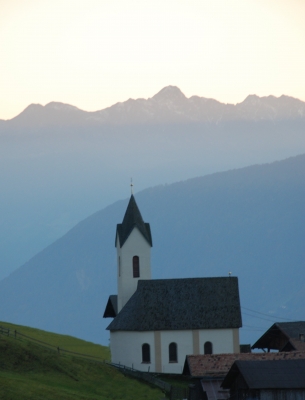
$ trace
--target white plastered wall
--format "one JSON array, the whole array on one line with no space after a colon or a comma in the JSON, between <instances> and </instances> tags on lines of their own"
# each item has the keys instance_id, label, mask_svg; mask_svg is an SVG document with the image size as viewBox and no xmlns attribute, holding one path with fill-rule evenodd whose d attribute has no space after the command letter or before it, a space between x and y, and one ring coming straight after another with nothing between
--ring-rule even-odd
<instances>
[{"instance_id":1,"label":"white plastered wall","mask_svg":"<svg viewBox=\"0 0 305 400\"><path fill-rule=\"evenodd\" d=\"M181 330L179 331L160 331L161 343L161 370L156 371L155 349L155 337L153 331L138 332L122 331L115 331L110 333L111 351L112 362L121 364L138 370L154 372L175 373L181 374L183 369L186 355L194 355L193 330ZM230 353L234 353L234 330L236 335L236 329L213 329L209 330L199 330L199 354L204 354L204 343L208 341L212 342L213 348L213 354ZM177 345L178 357L178 363L169 363L169 344L174 341ZM151 364L142 363L142 345L147 342L150 346Z\"/></svg>"},{"instance_id":2,"label":"white plastered wall","mask_svg":"<svg viewBox=\"0 0 305 400\"><path fill-rule=\"evenodd\" d=\"M204 354L204 343L208 341L212 343L213 354L217 354L232 353L236 352L234 345L234 332L237 329L212 329L208 330L199 330L199 346L200 354Z\"/></svg>"},{"instance_id":3,"label":"white plastered wall","mask_svg":"<svg viewBox=\"0 0 305 400\"><path fill-rule=\"evenodd\" d=\"M186 355L193 354L193 339L191 330L183 330L179 331L161 331L161 340L162 362L161 360L162 368L162 372L167 373L174 373L181 374L183 369L184 364ZM169 363L169 344L173 342L177 344L177 363Z\"/></svg>"},{"instance_id":4,"label":"white plastered wall","mask_svg":"<svg viewBox=\"0 0 305 400\"><path fill-rule=\"evenodd\" d=\"M117 264L118 300L118 311L120 311L136 290L139 279L151 279L151 269L150 265L151 249L150 245L136 227L135 227L122 247L120 248L118 236L117 239ZM133 278L133 257L138 255L140 264L140 278Z\"/></svg>"},{"instance_id":5,"label":"white plastered wall","mask_svg":"<svg viewBox=\"0 0 305 400\"><path fill-rule=\"evenodd\" d=\"M136 369L142 371L147 371L154 372L155 364L154 332L150 331L146 332L139 332L119 331L111 332L110 337L111 359L113 363L119 363L128 367ZM151 363L142 363L142 346L145 342L150 345L150 349Z\"/></svg>"}]
</instances>

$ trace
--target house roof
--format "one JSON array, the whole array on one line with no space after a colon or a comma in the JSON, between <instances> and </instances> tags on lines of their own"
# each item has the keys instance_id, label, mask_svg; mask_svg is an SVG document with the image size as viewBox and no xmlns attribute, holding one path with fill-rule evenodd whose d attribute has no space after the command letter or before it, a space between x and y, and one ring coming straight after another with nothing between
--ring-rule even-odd
<instances>
[{"instance_id":1,"label":"house roof","mask_svg":"<svg viewBox=\"0 0 305 400\"><path fill-rule=\"evenodd\" d=\"M290 339L286 344L281 350L282 351L300 351L305 352L305 342L303 342L298 339Z\"/></svg>"},{"instance_id":2,"label":"house roof","mask_svg":"<svg viewBox=\"0 0 305 400\"><path fill-rule=\"evenodd\" d=\"M249 361L283 360L290 359L292 360L305 359L305 352L271 352L269 353L239 353L223 354L201 355L187 355L184 366L183 373L185 375L189 375L193 377L224 377L228 372L236 360Z\"/></svg>"},{"instance_id":3,"label":"house roof","mask_svg":"<svg viewBox=\"0 0 305 400\"><path fill-rule=\"evenodd\" d=\"M275 324L290 338L299 338L299 334L301 333L305 334L305 321L297 321L293 322L279 322Z\"/></svg>"},{"instance_id":4,"label":"house roof","mask_svg":"<svg viewBox=\"0 0 305 400\"><path fill-rule=\"evenodd\" d=\"M287 347L287 343L290 341L293 346L291 347L297 350L303 350L304 346L299 337L300 334L305 334L305 321L298 321L294 322L278 322L273 324L253 345L252 348L267 348L271 349L280 350Z\"/></svg>"},{"instance_id":5,"label":"house roof","mask_svg":"<svg viewBox=\"0 0 305 400\"><path fill-rule=\"evenodd\" d=\"M222 383L222 387L226 388L230 388L233 382L241 375L249 389L305 389L305 359L299 359L295 360L285 360L277 361L273 360L257 361L236 361L233 365Z\"/></svg>"},{"instance_id":6,"label":"house roof","mask_svg":"<svg viewBox=\"0 0 305 400\"><path fill-rule=\"evenodd\" d=\"M152 246L152 239L151 234L150 227L149 223L144 222L137 204L133 195L131 195L122 223L117 225L116 235L115 240L115 245L116 247L117 237L119 237L120 247L122 247L135 227L139 230L148 243Z\"/></svg>"},{"instance_id":7,"label":"house roof","mask_svg":"<svg viewBox=\"0 0 305 400\"><path fill-rule=\"evenodd\" d=\"M107 303L103 317L104 318L112 318L116 317L117 313L117 295L110 295Z\"/></svg>"},{"instance_id":8,"label":"house roof","mask_svg":"<svg viewBox=\"0 0 305 400\"><path fill-rule=\"evenodd\" d=\"M139 280L136 291L107 329L113 331L121 330L126 331L182 330L195 329L213 329L238 328L242 325L238 284L238 279L234 277L222 277L220 278L199 278L152 280Z\"/></svg>"}]
</instances>

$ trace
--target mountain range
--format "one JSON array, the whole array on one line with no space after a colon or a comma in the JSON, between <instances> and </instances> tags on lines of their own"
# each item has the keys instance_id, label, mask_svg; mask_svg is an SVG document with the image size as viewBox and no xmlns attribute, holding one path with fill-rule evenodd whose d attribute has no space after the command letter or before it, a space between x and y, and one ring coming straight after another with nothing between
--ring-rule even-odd
<instances>
[{"instance_id":1,"label":"mountain range","mask_svg":"<svg viewBox=\"0 0 305 400\"><path fill-rule=\"evenodd\" d=\"M304 102L287 96L277 98L273 96L261 97L250 95L241 103L234 105L194 96L188 98L176 87L170 86L163 89L152 98L129 100L100 111L86 112L69 105L53 102L46 105L31 105L15 118L7 121L0 121L0 225L0 280L6 276L71 229L78 222L126 195L131 176L138 192L148 187L185 180L195 177L246 166L272 162L305 153L305 133Z\"/></svg>"},{"instance_id":2,"label":"mountain range","mask_svg":"<svg viewBox=\"0 0 305 400\"><path fill-rule=\"evenodd\" d=\"M243 323L241 342L252 343L275 321L304 320L305 284L305 271L304 267L305 251L304 241L305 233L305 154L281 161L212 174L167 185L160 185L134 194L145 221L150 223L153 241L152 258L152 278L165 278L227 276L229 272L239 278ZM108 333L104 330L110 321L102 318L108 295L116 293L116 257L114 242L116 224L121 222L128 202L127 198L104 208L77 224L63 236L40 252L0 282L0 320L37 327L43 329L71 335L99 343L107 344Z\"/></svg>"},{"instance_id":3,"label":"mountain range","mask_svg":"<svg viewBox=\"0 0 305 400\"><path fill-rule=\"evenodd\" d=\"M249 95L243 102L236 104L225 104L215 100L198 96L186 97L177 86L167 86L150 99L130 99L124 102L117 103L110 107L94 112L87 112L70 105L57 102L51 102L44 106L37 104L32 104L16 117L8 121L0 120L1 124L10 124L16 127L24 127L61 126L82 126L110 125L158 123L180 123L193 122L219 123L227 121L248 121L300 119L305 119L305 103L295 98L284 95L280 97L271 96L261 97L254 95Z\"/></svg>"}]
</instances>

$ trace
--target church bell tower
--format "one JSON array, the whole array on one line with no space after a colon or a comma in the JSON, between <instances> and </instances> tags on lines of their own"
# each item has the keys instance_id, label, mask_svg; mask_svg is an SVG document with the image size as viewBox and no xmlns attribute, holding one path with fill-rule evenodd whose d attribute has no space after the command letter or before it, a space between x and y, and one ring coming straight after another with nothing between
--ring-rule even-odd
<instances>
[{"instance_id":1,"label":"church bell tower","mask_svg":"<svg viewBox=\"0 0 305 400\"><path fill-rule=\"evenodd\" d=\"M132 193L122 223L117 225L115 241L115 245L117 250L117 279L118 285L117 308L117 313L121 310L136 290L139 279L151 279L150 252L151 254L152 240L149 223L144 222L134 197Z\"/></svg>"}]
</instances>

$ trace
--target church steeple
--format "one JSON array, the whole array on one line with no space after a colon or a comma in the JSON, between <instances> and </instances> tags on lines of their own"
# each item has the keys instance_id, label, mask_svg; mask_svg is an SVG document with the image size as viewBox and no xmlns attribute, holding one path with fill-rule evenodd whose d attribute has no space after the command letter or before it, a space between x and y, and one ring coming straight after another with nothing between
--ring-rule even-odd
<instances>
[{"instance_id":1,"label":"church steeple","mask_svg":"<svg viewBox=\"0 0 305 400\"><path fill-rule=\"evenodd\" d=\"M117 245L117 238L119 238L120 247L122 247L135 227L138 229L146 240L152 248L152 239L151 234L150 227L149 223L144 222L139 209L136 202L133 194L132 194L129 201L123 220L122 224L117 224L117 229L116 236L115 245Z\"/></svg>"},{"instance_id":2,"label":"church steeple","mask_svg":"<svg viewBox=\"0 0 305 400\"><path fill-rule=\"evenodd\" d=\"M117 250L117 257L118 303L118 312L122 309L132 295L137 290L138 279L151 279L150 258L150 253L152 245L152 238L149 223L145 223L136 202L133 193L130 198L122 223L117 225L115 243Z\"/></svg>"}]
</instances>

